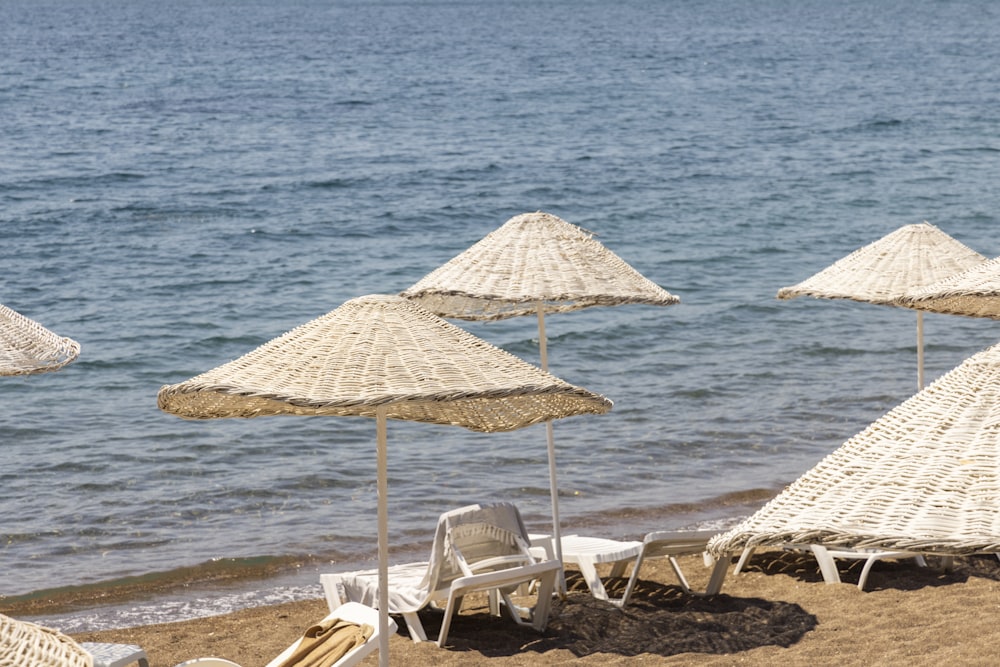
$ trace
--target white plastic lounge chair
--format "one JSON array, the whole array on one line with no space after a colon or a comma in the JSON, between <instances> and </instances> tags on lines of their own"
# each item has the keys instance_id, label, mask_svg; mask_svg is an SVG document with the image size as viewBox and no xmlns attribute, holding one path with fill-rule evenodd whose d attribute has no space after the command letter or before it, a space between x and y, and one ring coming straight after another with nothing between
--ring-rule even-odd
<instances>
[{"instance_id":1,"label":"white plastic lounge chair","mask_svg":"<svg viewBox=\"0 0 1000 667\"><path fill-rule=\"evenodd\" d=\"M561 538L563 563L576 565L594 597L621 606L621 599L610 599L601 578L597 573L596 565L611 563L610 577L622 577L628 564L637 558L642 548L642 542L634 541L619 541L596 537L588 537L576 535L566 535ZM531 534L531 545L533 550L544 552L548 558L554 558L554 550L551 535L543 535Z\"/></svg>"},{"instance_id":2,"label":"white plastic lounge chair","mask_svg":"<svg viewBox=\"0 0 1000 667\"><path fill-rule=\"evenodd\" d=\"M427 636L417 614L419 610L445 602L443 623L436 642L439 647L445 643L453 614L457 612L465 595L474 592L489 592L491 613L500 614L496 594L500 594L511 618L520 625L530 625L541 632L546 626L557 575L562 565L554 560L538 561L529 550L527 532L517 508L508 502L489 505L472 505L442 514L438 522L430 559L427 563L412 563L389 568L389 613L403 615L413 642L427 641ZM375 606L378 600L378 581L377 570L324 574L320 577L330 609L334 610L348 600ZM520 584L539 581L536 606L529 610L514 607L510 595ZM527 621L520 616L523 611L529 616Z\"/></svg>"},{"instance_id":3,"label":"white plastic lounge chair","mask_svg":"<svg viewBox=\"0 0 1000 667\"><path fill-rule=\"evenodd\" d=\"M621 601L621 606L625 606L630 598L644 562L650 558L667 557L684 592L698 596L713 596L721 591L729 564L729 558L714 559L706 553L707 544L710 538L716 535L719 531L709 530L701 531L656 531L646 535ZM709 582L704 593L692 590L676 559L677 556L702 553L706 565L713 567Z\"/></svg>"},{"instance_id":4,"label":"white plastic lounge chair","mask_svg":"<svg viewBox=\"0 0 1000 667\"><path fill-rule=\"evenodd\" d=\"M124 667L136 663L141 667L149 667L148 657L141 647L134 645L91 642L83 642L79 644L92 656L94 667Z\"/></svg>"},{"instance_id":5,"label":"white plastic lounge chair","mask_svg":"<svg viewBox=\"0 0 1000 667\"><path fill-rule=\"evenodd\" d=\"M921 554L913 552L876 549L855 549L843 547L831 548L816 544L786 544L782 548L791 550L811 551L815 556L826 584L837 584L841 582L835 559L865 560L859 579L858 588L863 591L872 566L876 561L886 559L914 559L920 567L926 567L926 562ZM743 551L733 573L738 575L754 551L754 547L747 547Z\"/></svg>"},{"instance_id":6,"label":"white plastic lounge chair","mask_svg":"<svg viewBox=\"0 0 1000 667\"><path fill-rule=\"evenodd\" d=\"M371 626L372 630L371 636L362 644L354 648L334 663L331 667L351 667L359 663L379 646L378 615L377 610L358 603L347 603L339 607L326 617L321 622L338 619L361 625ZM191 659L181 663L175 667L240 667L239 664L225 659L210 657ZM268 667L277 667L281 665L293 655L303 641L301 637L265 666ZM396 623L390 619L388 628L390 633L396 631Z\"/></svg>"},{"instance_id":7,"label":"white plastic lounge chair","mask_svg":"<svg viewBox=\"0 0 1000 667\"><path fill-rule=\"evenodd\" d=\"M677 561L675 556L704 553L708 540L718 531L657 531L647 534L643 541L619 541L602 538L571 535L562 537L562 551L564 564L576 564L595 598L607 601L617 606L624 606L631 595L644 561L656 557L667 557L684 591L701 596L691 589ZM610 598L596 569L597 564L613 564L608 577L622 577L629 563L636 562L622 598ZM716 564L707 592L703 595L713 595L719 593L725 576L726 563ZM553 552L551 535L531 535L533 549L543 552L550 557Z\"/></svg>"}]
</instances>

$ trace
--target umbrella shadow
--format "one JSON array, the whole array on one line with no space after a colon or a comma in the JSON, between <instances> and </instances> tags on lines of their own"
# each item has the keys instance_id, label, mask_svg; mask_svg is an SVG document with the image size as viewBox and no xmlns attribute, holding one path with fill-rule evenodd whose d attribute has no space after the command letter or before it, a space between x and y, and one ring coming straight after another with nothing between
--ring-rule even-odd
<instances>
[{"instance_id":1,"label":"umbrella shadow","mask_svg":"<svg viewBox=\"0 0 1000 667\"><path fill-rule=\"evenodd\" d=\"M1000 562L995 555L975 555L955 558L952 569L945 569L943 561L940 557L926 556L927 567L919 567L913 559L897 560L879 560L872 566L865 588L866 592L891 589L896 590L916 590L965 582L970 576L1000 581ZM774 550L755 553L744 565L743 572L791 576L806 583L823 583L823 578L816 560L811 554L795 550ZM836 560L837 568L842 584L857 585L864 564L863 560Z\"/></svg>"},{"instance_id":2,"label":"umbrella shadow","mask_svg":"<svg viewBox=\"0 0 1000 667\"><path fill-rule=\"evenodd\" d=\"M567 571L568 596L563 600L555 600L546 630L540 634L528 628L514 626L509 619L489 616L485 609L459 615L453 622L449 637L448 650L477 652L486 657L503 657L532 652L543 653L554 650L567 650L577 657L598 654L610 654L628 657L646 654L669 656L683 653L730 654L769 645L787 647L797 642L818 624L816 617L794 603L720 595L713 598L701 598L684 593L680 588L649 581L639 581L629 604L624 610L592 597L576 573ZM427 632L436 632L440 622L437 614L427 614ZM611 579L609 594L624 587L626 580Z\"/></svg>"}]
</instances>

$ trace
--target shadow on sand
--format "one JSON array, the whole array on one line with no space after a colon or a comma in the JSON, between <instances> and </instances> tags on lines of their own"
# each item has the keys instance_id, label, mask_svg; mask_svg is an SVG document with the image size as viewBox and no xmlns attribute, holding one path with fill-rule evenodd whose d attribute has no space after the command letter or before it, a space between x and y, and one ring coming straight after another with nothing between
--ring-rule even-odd
<instances>
[{"instance_id":1,"label":"shadow on sand","mask_svg":"<svg viewBox=\"0 0 1000 667\"><path fill-rule=\"evenodd\" d=\"M948 585L965 581L971 576L1000 581L1000 562L995 555L989 554L954 558L953 568L945 571L940 558L932 556L926 557L927 567L919 567L913 559L877 561L870 572L865 588L868 592L887 589L916 590L927 587ZM742 571L789 575L807 583L819 583L823 581L817 562L811 554L794 550L774 550L755 553L745 565ZM838 560L837 565L841 583L857 585L863 565L862 560Z\"/></svg>"},{"instance_id":2,"label":"shadow on sand","mask_svg":"<svg viewBox=\"0 0 1000 667\"><path fill-rule=\"evenodd\" d=\"M510 656L531 651L542 653L555 649L567 650L577 657L595 654L613 654L621 656L652 654L667 656L688 652L731 654L767 645L788 646L798 641L818 624L815 617L794 603L720 595L713 598L703 598L685 594L679 587L640 580L628 606L623 610L591 596L577 573L567 571L569 594L565 600L554 601L548 627L541 635L528 628L513 628L509 619L490 617L486 612L460 615L454 619L448 642L449 651L472 651L490 657ZM420 615L428 632L436 632L441 622L438 614L427 612ZM626 579L606 581L611 596L620 595Z\"/></svg>"}]
</instances>

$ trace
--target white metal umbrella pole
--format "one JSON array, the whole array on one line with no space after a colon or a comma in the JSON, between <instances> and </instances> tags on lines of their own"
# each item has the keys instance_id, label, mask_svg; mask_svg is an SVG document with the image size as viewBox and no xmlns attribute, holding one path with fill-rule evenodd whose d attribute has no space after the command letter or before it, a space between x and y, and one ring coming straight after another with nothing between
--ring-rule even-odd
<instances>
[{"instance_id":1,"label":"white metal umbrella pole","mask_svg":"<svg viewBox=\"0 0 1000 667\"><path fill-rule=\"evenodd\" d=\"M561 534L559 514L558 485L556 467L556 458L552 420L545 422L546 430L550 483L550 491L552 511L554 555L558 562L563 563L562 555ZM544 317L544 310L542 302L537 302L536 306L537 310L539 337L539 344L541 368L548 373L547 354L547 348ZM563 596L566 592L565 576L560 570L559 583L559 591Z\"/></svg>"},{"instance_id":2,"label":"white metal umbrella pole","mask_svg":"<svg viewBox=\"0 0 1000 667\"><path fill-rule=\"evenodd\" d=\"M379 614L379 667L389 667L388 601L388 525L387 490L387 420L386 407L381 405L376 407L377 435L377 484L378 554L379 598L378 604Z\"/></svg>"},{"instance_id":3,"label":"white metal umbrella pole","mask_svg":"<svg viewBox=\"0 0 1000 667\"><path fill-rule=\"evenodd\" d=\"M924 355L923 332L923 311L917 310L917 349L918 371L918 391L922 390L924 386Z\"/></svg>"}]
</instances>

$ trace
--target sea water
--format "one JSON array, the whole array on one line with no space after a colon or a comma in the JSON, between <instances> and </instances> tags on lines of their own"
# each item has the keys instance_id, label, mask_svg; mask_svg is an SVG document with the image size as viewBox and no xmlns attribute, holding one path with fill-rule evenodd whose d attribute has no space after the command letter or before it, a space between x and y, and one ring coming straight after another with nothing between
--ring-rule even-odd
<instances>
[{"instance_id":1,"label":"sea water","mask_svg":"<svg viewBox=\"0 0 1000 667\"><path fill-rule=\"evenodd\" d=\"M70 613L42 619L68 631L173 619L319 594L318 572L371 565L376 552L375 423L363 418L273 418L187 422L156 408L157 389L220 365L358 295L401 291L517 214L541 209L585 228L647 277L681 298L679 306L595 308L546 318L551 372L614 400L612 413L555 422L563 529L623 539L666 528L723 527L744 516L857 432L916 391L916 315L908 310L804 298L780 303L774 294L901 226L927 220L987 257L1000 253L995 231L1000 210L1000 9L988 0L880 2L578 0L518 1L309 1L5 0L0 25L0 228L3 232L0 301L83 345L79 360L58 373L0 380L0 607L64 593L85 600ZM390 539L394 561L423 557L438 513L474 501L513 500L534 532L550 529L544 427L487 435L450 427L394 422L388 426ZM929 381L999 338L993 322L928 314L925 337ZM539 363L535 318L460 326L533 363ZM116 607L98 605L108 592L131 584L143 590Z\"/></svg>"}]
</instances>

